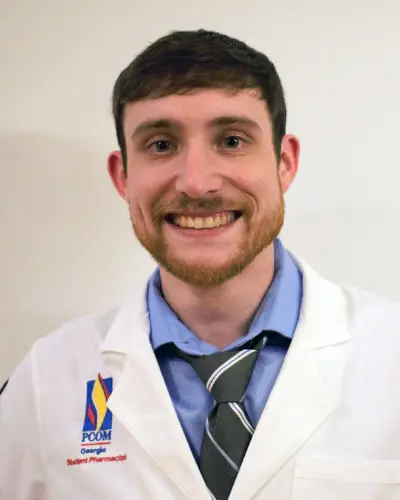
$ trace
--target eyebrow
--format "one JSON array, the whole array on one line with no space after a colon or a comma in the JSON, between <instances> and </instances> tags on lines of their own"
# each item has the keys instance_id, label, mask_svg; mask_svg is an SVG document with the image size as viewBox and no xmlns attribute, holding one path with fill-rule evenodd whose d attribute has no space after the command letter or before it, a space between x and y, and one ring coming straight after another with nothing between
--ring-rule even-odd
<instances>
[{"instance_id":1,"label":"eyebrow","mask_svg":"<svg viewBox=\"0 0 400 500\"><path fill-rule=\"evenodd\" d=\"M213 119L209 124L210 127L226 126L239 125L243 125L253 129L260 129L259 124L255 121L247 117L243 116L221 116Z\"/></svg>"},{"instance_id":2,"label":"eyebrow","mask_svg":"<svg viewBox=\"0 0 400 500\"><path fill-rule=\"evenodd\" d=\"M170 120L166 119L159 119L155 120L151 120L145 121L139 124L135 129L132 134L132 139L136 136L140 135L151 130L164 129L170 129L176 127L176 123Z\"/></svg>"},{"instance_id":3,"label":"eyebrow","mask_svg":"<svg viewBox=\"0 0 400 500\"><path fill-rule=\"evenodd\" d=\"M148 120L141 123L137 126L132 134L132 138L150 131L182 128L181 123L170 119L158 119L154 120ZM257 129L260 130L260 127L256 121L244 116L220 116L211 120L207 125L210 128L215 128L224 126L243 125L253 129Z\"/></svg>"}]
</instances>

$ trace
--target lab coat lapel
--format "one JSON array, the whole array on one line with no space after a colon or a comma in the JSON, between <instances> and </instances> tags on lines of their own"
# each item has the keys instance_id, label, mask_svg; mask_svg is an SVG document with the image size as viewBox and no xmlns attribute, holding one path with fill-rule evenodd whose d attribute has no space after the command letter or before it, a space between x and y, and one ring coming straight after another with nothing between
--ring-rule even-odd
<instances>
[{"instance_id":1,"label":"lab coat lapel","mask_svg":"<svg viewBox=\"0 0 400 500\"><path fill-rule=\"evenodd\" d=\"M176 485L189 500L209 500L209 495L178 419L149 340L149 328L145 302L141 300L139 309L133 310L132 306L126 307L121 311L103 345L103 352L114 353L118 351L125 356L123 369L107 404L114 415L136 439L159 467Z\"/></svg>"},{"instance_id":2,"label":"lab coat lapel","mask_svg":"<svg viewBox=\"0 0 400 500\"><path fill-rule=\"evenodd\" d=\"M230 500L250 500L257 492L299 449L337 407L340 393L340 384L344 363L344 350L342 344L350 340L346 320L345 298L339 288L322 279L303 263L298 262L303 271L304 292L301 316L290 348L280 374L254 434L231 494Z\"/></svg>"}]
</instances>

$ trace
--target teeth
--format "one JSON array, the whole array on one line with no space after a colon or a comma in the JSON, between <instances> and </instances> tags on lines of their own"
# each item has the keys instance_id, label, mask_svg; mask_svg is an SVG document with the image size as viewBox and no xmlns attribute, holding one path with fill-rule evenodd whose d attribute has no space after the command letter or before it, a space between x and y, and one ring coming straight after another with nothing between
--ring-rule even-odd
<instances>
[{"instance_id":1,"label":"teeth","mask_svg":"<svg viewBox=\"0 0 400 500\"><path fill-rule=\"evenodd\" d=\"M179 222L176 222L182 227L187 227L187 221L186 217L180 216L178 219Z\"/></svg>"},{"instance_id":2,"label":"teeth","mask_svg":"<svg viewBox=\"0 0 400 500\"><path fill-rule=\"evenodd\" d=\"M224 225L228 224L234 221L234 214L230 213L229 215L225 215L212 217L211 216L205 217L200 217L182 216L182 215L174 217L173 222L177 225L181 227L195 229L206 229L215 228Z\"/></svg>"},{"instance_id":3,"label":"teeth","mask_svg":"<svg viewBox=\"0 0 400 500\"><path fill-rule=\"evenodd\" d=\"M197 229L202 229L203 227L203 218L197 217L194 220L194 228Z\"/></svg>"},{"instance_id":4,"label":"teeth","mask_svg":"<svg viewBox=\"0 0 400 500\"><path fill-rule=\"evenodd\" d=\"M215 226L214 225L213 218L212 217L209 217L205 218L203 223L203 227L207 228L211 228Z\"/></svg>"}]
</instances>

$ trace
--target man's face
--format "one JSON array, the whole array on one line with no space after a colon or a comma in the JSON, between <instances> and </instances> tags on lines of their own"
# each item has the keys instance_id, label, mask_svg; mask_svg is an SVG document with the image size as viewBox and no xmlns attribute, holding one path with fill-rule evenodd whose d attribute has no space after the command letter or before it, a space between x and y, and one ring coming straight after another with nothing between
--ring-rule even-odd
<instances>
[{"instance_id":1,"label":"man's face","mask_svg":"<svg viewBox=\"0 0 400 500\"><path fill-rule=\"evenodd\" d=\"M235 276L254 260L279 234L284 218L283 194L289 186L297 168L298 144L295 138L286 136L283 143L281 157L278 163L274 150L272 128L266 105L254 91L248 90L235 93L220 90L203 90L192 93L144 100L126 105L124 127L127 152L127 177L123 177L121 156L117 152L110 155L109 170L117 189L128 203L134 231L139 241L162 267L183 281L198 286L216 286Z\"/></svg>"}]
</instances>

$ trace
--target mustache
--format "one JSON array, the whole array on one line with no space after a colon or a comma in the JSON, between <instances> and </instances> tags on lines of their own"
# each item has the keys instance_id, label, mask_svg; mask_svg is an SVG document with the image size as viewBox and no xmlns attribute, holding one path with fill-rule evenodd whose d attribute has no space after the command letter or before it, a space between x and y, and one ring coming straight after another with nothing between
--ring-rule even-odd
<instances>
[{"instance_id":1,"label":"mustache","mask_svg":"<svg viewBox=\"0 0 400 500\"><path fill-rule=\"evenodd\" d=\"M233 210L242 212L245 215L251 215L253 210L250 204L243 201L231 200L217 196L198 199L191 198L186 195L182 195L178 200L172 201L161 201L157 200L151 207L151 213L154 220L159 220L170 214L177 213L188 210L208 210L229 211Z\"/></svg>"}]
</instances>

